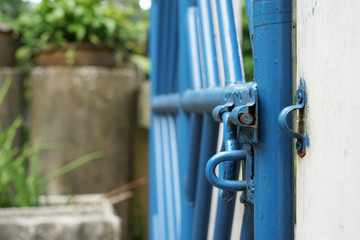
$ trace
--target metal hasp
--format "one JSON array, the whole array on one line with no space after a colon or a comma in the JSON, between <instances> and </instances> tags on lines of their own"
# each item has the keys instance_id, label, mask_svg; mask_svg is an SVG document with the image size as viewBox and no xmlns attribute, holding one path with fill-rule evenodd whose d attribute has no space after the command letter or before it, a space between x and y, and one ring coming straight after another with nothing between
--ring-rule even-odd
<instances>
[{"instance_id":1,"label":"metal hasp","mask_svg":"<svg viewBox=\"0 0 360 240\"><path fill-rule=\"evenodd\" d=\"M306 146L308 146L308 138L305 136L299 133L294 131L289 127L287 118L288 116L293 110L302 109L304 110L307 101L306 96L306 92L305 83L303 79L300 80L300 85L296 93L297 99L296 97L297 103L297 105L288 106L281 111L278 118L279 125L283 132L292 138L296 138L297 140L296 145L297 153L300 157L304 157L306 153Z\"/></svg>"},{"instance_id":2,"label":"metal hasp","mask_svg":"<svg viewBox=\"0 0 360 240\"><path fill-rule=\"evenodd\" d=\"M254 240L275 239L283 239L290 240L294 239L294 166L292 138L281 131L278 122L278 116L283 108L292 104L292 84L293 72L292 49L292 33L293 29L292 14L292 0L279 0L275 1L263 0L252 0L252 9L247 12L253 12L252 21L252 43L254 62L254 80L257 84L259 100L259 138L258 144L254 145Z\"/></svg>"},{"instance_id":3,"label":"metal hasp","mask_svg":"<svg viewBox=\"0 0 360 240\"><path fill-rule=\"evenodd\" d=\"M230 85L224 97L223 104L214 108L213 113L213 117L215 121L222 122L224 127L223 140L223 151L220 152L211 157L206 166L206 175L210 183L214 186L220 189L220 197L225 201L230 201L233 196L233 192L247 190L247 186L251 185L244 180L238 181L238 161L247 159L249 154L244 150L238 150L240 145L257 143L257 125L258 127L257 116L257 88L255 83L245 83L243 84L236 84ZM216 176L215 169L219 163L219 176Z\"/></svg>"}]
</instances>

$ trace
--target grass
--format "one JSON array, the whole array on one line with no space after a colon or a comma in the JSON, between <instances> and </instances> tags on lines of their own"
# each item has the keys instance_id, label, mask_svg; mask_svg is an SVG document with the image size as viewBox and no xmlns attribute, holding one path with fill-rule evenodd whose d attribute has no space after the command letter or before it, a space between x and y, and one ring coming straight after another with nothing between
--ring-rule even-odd
<instances>
[{"instance_id":1,"label":"grass","mask_svg":"<svg viewBox=\"0 0 360 240\"><path fill-rule=\"evenodd\" d=\"M13 147L14 140L17 133L23 125L23 119L19 115L7 129L2 129L0 123L0 207L17 207L40 206L39 196L45 194L46 184L59 177L87 163L103 156L102 152L97 152L91 153L77 159L49 174L43 177L40 173L39 158L41 150L48 150L53 149L57 146L53 144L42 144L38 142L31 146L27 141L20 147ZM11 76L8 76L0 90L0 106L1 106L11 85L12 80Z\"/></svg>"}]
</instances>

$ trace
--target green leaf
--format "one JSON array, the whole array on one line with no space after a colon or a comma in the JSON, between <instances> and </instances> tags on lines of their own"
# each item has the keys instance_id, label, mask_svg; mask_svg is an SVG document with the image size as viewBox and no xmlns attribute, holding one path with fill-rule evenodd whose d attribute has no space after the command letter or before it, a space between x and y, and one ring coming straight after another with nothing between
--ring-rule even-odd
<instances>
[{"instance_id":1,"label":"green leaf","mask_svg":"<svg viewBox=\"0 0 360 240\"><path fill-rule=\"evenodd\" d=\"M41 183L45 185L46 184L59 177L70 172L79 167L94 160L98 159L104 156L102 152L93 152L95 153L91 153L73 161L66 165L49 174L43 178L41 179Z\"/></svg>"},{"instance_id":2,"label":"green leaf","mask_svg":"<svg viewBox=\"0 0 360 240\"><path fill-rule=\"evenodd\" d=\"M147 74L149 74L150 70L150 62L149 58L146 57L141 55L132 55L130 59L141 71Z\"/></svg>"}]
</instances>

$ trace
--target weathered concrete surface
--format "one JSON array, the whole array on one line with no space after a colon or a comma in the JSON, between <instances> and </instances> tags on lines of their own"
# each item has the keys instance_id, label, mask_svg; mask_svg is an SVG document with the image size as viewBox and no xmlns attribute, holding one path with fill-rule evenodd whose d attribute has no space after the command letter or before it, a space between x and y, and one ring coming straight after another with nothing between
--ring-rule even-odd
<instances>
[{"instance_id":1,"label":"weathered concrete surface","mask_svg":"<svg viewBox=\"0 0 360 240\"><path fill-rule=\"evenodd\" d=\"M308 105L306 113L306 129L310 140L310 144L305 157L297 160L297 178L296 193L297 203L296 238L300 240L331 240L340 239L345 240L360 239L359 231L360 219L360 189L359 185L360 179L359 143L360 129L357 123L360 117L360 80L360 28L355 26L360 20L360 1L355 0L343 1L330 0L324 1L314 0L297 1L297 34L298 78L303 77L306 82L308 97Z\"/></svg>"},{"instance_id":2,"label":"weathered concrete surface","mask_svg":"<svg viewBox=\"0 0 360 240\"><path fill-rule=\"evenodd\" d=\"M112 205L101 195L84 195L73 197L74 205L66 205L69 198L68 196L50 196L44 199L50 205L42 207L22 208L8 208L0 210L0 239L13 240L98 240L119 240L120 218L114 215Z\"/></svg>"},{"instance_id":3,"label":"weathered concrete surface","mask_svg":"<svg viewBox=\"0 0 360 240\"><path fill-rule=\"evenodd\" d=\"M101 67L36 67L31 74L32 94L32 127L31 138L33 142L39 137L43 143L58 143L62 144L62 149L43 152L40 157L40 163L43 174L51 172L63 165L88 153L96 151L103 151L105 155L104 159L96 160L54 181L48 185L49 194L63 194L69 190L77 194L106 192L129 182L132 130L136 122L134 116L136 112L136 92L138 84L136 80L134 70L112 69ZM123 233L127 230L128 210L128 203L123 202L117 209L123 221Z\"/></svg>"},{"instance_id":4,"label":"weathered concrete surface","mask_svg":"<svg viewBox=\"0 0 360 240\"><path fill-rule=\"evenodd\" d=\"M5 129L9 127L17 117L21 115L23 111L24 103L23 78L23 74L16 68L8 67L0 67L0 89L3 85L3 84L8 76L12 77L12 83L6 96L0 108L0 121L2 129ZM22 139L22 134L20 129L14 141L14 146L20 146Z\"/></svg>"},{"instance_id":5,"label":"weathered concrete surface","mask_svg":"<svg viewBox=\"0 0 360 240\"><path fill-rule=\"evenodd\" d=\"M148 81L144 81L140 84L139 88L137 100L137 126L142 127L140 128L148 129L150 124L151 107L150 104L150 82Z\"/></svg>"}]
</instances>

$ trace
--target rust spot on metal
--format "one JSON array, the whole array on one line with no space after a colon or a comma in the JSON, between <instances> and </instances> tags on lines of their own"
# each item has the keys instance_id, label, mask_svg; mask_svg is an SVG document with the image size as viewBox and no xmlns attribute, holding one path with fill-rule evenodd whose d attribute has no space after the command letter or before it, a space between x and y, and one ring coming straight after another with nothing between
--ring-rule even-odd
<instances>
[{"instance_id":1,"label":"rust spot on metal","mask_svg":"<svg viewBox=\"0 0 360 240\"><path fill-rule=\"evenodd\" d=\"M302 158L306 155L306 148L302 151L297 151L298 156Z\"/></svg>"}]
</instances>

